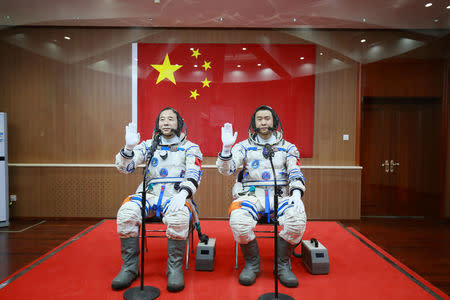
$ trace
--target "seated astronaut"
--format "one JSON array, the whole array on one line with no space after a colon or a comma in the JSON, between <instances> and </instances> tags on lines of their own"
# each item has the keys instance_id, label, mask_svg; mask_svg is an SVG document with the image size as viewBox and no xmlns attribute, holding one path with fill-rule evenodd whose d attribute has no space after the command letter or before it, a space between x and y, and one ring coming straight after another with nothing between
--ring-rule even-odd
<instances>
[{"instance_id":1,"label":"seated astronaut","mask_svg":"<svg viewBox=\"0 0 450 300\"><path fill-rule=\"evenodd\" d=\"M264 105L257 108L251 118L249 129L249 138L234 145L237 137L237 132L233 133L232 123L223 124L221 137L223 146L216 162L219 172L224 175L234 175L238 177L232 191L234 199L229 210L229 224L235 240L239 243L245 262L245 266L239 276L239 283L243 285L252 285L260 271L260 258L257 240L253 230L260 218L269 218L276 213L278 221L282 229L279 234L278 241L278 276L281 283L287 287L298 287L298 280L290 267L290 257L296 245L300 242L306 227L306 215L303 203L301 199L305 191L305 180L300 168L300 155L295 145L283 139L283 130L280 120L273 109ZM278 212L274 211L274 175L279 189ZM273 156L274 173L266 151L270 151ZM238 171L241 166L243 171Z\"/></svg>"},{"instance_id":2,"label":"seated astronaut","mask_svg":"<svg viewBox=\"0 0 450 300\"><path fill-rule=\"evenodd\" d=\"M147 162L152 148L156 147L153 157L150 161L146 177L147 186L145 210L147 218L155 215L162 216L162 221L167 227L166 231L168 254L166 274L168 278L167 291L176 292L184 289L184 281L182 267L189 227L190 218L193 208L187 200L195 194L201 179L201 169L202 155L199 146L186 139L186 132L183 119L175 109L168 107L160 111L156 120L152 139L140 142L140 135L137 131L137 124L130 123L126 128L126 145L116 156L116 166L119 171L126 174L132 174L138 165ZM143 185L141 183L134 194L126 198L117 213L117 230L121 243L122 267L119 273L112 281L112 288L118 290L128 288L139 275L139 231L142 221L141 213Z\"/></svg>"}]
</instances>

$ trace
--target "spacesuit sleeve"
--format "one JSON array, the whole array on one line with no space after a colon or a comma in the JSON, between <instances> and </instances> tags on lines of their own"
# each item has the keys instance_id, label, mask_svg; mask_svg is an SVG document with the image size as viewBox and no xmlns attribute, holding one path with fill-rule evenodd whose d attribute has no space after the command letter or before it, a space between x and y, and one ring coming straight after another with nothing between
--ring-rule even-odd
<instances>
[{"instance_id":1,"label":"spacesuit sleeve","mask_svg":"<svg viewBox=\"0 0 450 300\"><path fill-rule=\"evenodd\" d=\"M286 167L288 175L289 189L290 194L296 189L301 190L302 197L306 189L305 186L305 179L303 174L300 169L300 155L298 150L296 146L291 143L287 149L286 162Z\"/></svg>"},{"instance_id":2,"label":"spacesuit sleeve","mask_svg":"<svg viewBox=\"0 0 450 300\"><path fill-rule=\"evenodd\" d=\"M134 172L136 167L140 164L144 162L145 157L147 149L147 144L151 144L151 141L144 141L136 146L130 155L123 149L117 153L116 158L115 164L117 169L122 173L129 174Z\"/></svg>"},{"instance_id":3,"label":"spacesuit sleeve","mask_svg":"<svg viewBox=\"0 0 450 300\"><path fill-rule=\"evenodd\" d=\"M223 157L220 152L216 161L216 165L218 169L219 173L223 174L224 175L230 175L235 173L237 169L241 166L246 156L246 150L242 143L242 142L237 144L232 148L231 152L231 156L227 157Z\"/></svg>"},{"instance_id":4,"label":"spacesuit sleeve","mask_svg":"<svg viewBox=\"0 0 450 300\"><path fill-rule=\"evenodd\" d=\"M203 158L201 151L198 145L192 144L186 150L186 163L185 180L180 183L180 189L184 189L188 191L190 197L195 193L200 183L202 174L201 170L201 166Z\"/></svg>"}]
</instances>

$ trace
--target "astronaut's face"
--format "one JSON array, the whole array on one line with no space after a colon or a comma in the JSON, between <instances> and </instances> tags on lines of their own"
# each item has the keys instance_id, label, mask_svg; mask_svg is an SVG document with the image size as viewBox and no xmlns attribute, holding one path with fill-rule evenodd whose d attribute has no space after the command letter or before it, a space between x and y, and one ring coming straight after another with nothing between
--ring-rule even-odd
<instances>
[{"instance_id":1,"label":"astronaut's face","mask_svg":"<svg viewBox=\"0 0 450 300\"><path fill-rule=\"evenodd\" d=\"M161 113L159 117L159 127L161 131L163 136L166 138L171 138L175 135L175 131L177 128L177 118L176 113L169 109L162 112Z\"/></svg>"},{"instance_id":2,"label":"astronaut's face","mask_svg":"<svg viewBox=\"0 0 450 300\"><path fill-rule=\"evenodd\" d=\"M255 115L255 123L256 127L258 130L258 134L265 139L266 139L271 136L272 132L270 128L274 127L273 126L273 119L271 111L267 110L259 110Z\"/></svg>"}]
</instances>

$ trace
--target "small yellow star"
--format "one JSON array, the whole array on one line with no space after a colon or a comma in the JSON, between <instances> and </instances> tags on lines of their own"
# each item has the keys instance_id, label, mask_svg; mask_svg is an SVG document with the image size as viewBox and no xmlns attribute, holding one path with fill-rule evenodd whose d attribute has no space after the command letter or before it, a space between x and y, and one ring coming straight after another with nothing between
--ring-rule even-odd
<instances>
[{"instance_id":1,"label":"small yellow star","mask_svg":"<svg viewBox=\"0 0 450 300\"><path fill-rule=\"evenodd\" d=\"M210 64L212 63L210 62L204 61L204 64L201 66L206 69L205 70L206 72L208 68L211 68Z\"/></svg>"},{"instance_id":2,"label":"small yellow star","mask_svg":"<svg viewBox=\"0 0 450 300\"><path fill-rule=\"evenodd\" d=\"M193 52L191 56L193 56L197 59L199 55L201 55L201 53L199 51L199 49L195 50L192 49L191 51Z\"/></svg>"},{"instance_id":3,"label":"small yellow star","mask_svg":"<svg viewBox=\"0 0 450 300\"><path fill-rule=\"evenodd\" d=\"M199 96L199 93L198 95L197 90L193 90L195 91L190 91L191 95L190 94L190 98L194 98L196 101L197 96Z\"/></svg>"},{"instance_id":4,"label":"small yellow star","mask_svg":"<svg viewBox=\"0 0 450 300\"><path fill-rule=\"evenodd\" d=\"M210 85L208 85L212 82L211 81L207 81L209 80L205 77L204 81L200 81L203 83L203 87L210 87Z\"/></svg>"},{"instance_id":5,"label":"small yellow star","mask_svg":"<svg viewBox=\"0 0 450 300\"><path fill-rule=\"evenodd\" d=\"M182 65L171 65L170 62L168 54L166 54L164 61L162 65L150 65L154 68L158 71L159 71L159 75L157 79L156 84L158 84L158 83L166 78L168 79L175 84L176 84L174 74L175 71L182 67Z\"/></svg>"}]
</instances>

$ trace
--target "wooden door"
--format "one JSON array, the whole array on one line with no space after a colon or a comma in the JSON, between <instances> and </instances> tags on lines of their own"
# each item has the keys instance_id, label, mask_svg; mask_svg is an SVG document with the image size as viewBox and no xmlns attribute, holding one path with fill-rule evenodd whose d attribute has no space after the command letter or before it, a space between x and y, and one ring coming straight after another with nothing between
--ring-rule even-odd
<instances>
[{"instance_id":1,"label":"wooden door","mask_svg":"<svg viewBox=\"0 0 450 300\"><path fill-rule=\"evenodd\" d=\"M361 216L438 216L440 203L441 149L441 137L440 100L433 98L426 99L390 98L364 98L363 108L361 150L362 178L362 193Z\"/></svg>"}]
</instances>

